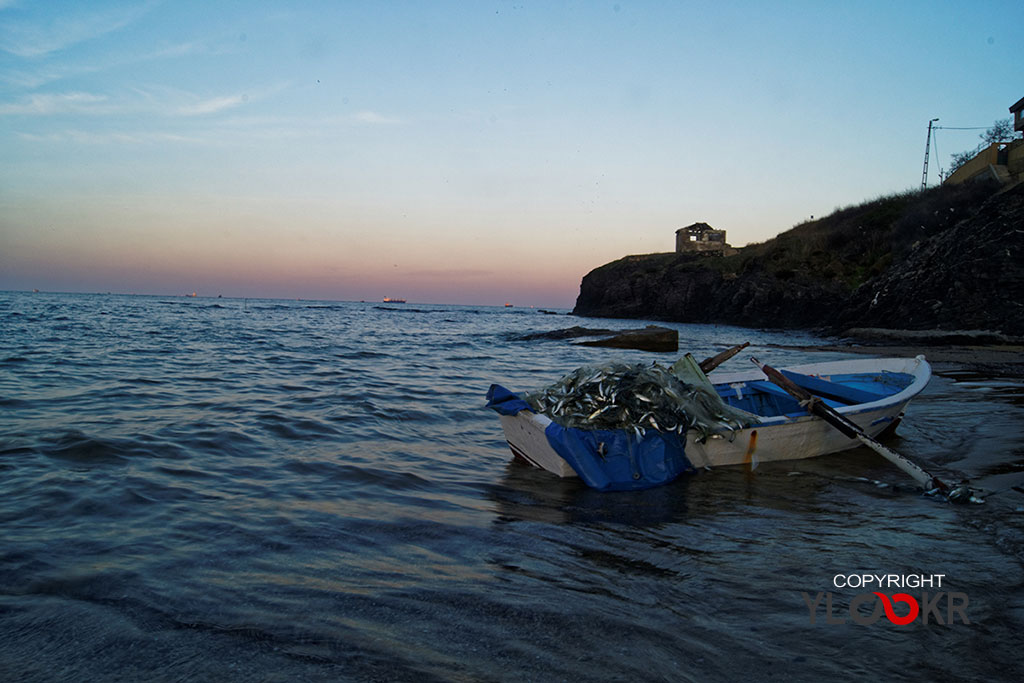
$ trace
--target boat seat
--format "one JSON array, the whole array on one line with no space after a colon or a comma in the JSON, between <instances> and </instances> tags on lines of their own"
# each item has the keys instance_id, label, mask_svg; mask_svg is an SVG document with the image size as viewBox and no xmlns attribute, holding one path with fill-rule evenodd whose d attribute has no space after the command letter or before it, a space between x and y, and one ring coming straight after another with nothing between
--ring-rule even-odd
<instances>
[{"instance_id":1,"label":"boat seat","mask_svg":"<svg viewBox=\"0 0 1024 683\"><path fill-rule=\"evenodd\" d=\"M868 403L883 399L885 395L872 392L829 381L823 379L786 370L781 370L783 375L812 394L827 399L832 399L846 405Z\"/></svg>"},{"instance_id":2,"label":"boat seat","mask_svg":"<svg viewBox=\"0 0 1024 683\"><path fill-rule=\"evenodd\" d=\"M755 391L775 397L776 401L774 405L778 414L790 417L798 417L808 414L803 408L797 409L799 405L798 401L783 389L768 381L749 382L747 386ZM833 408L839 408L848 404L825 397L821 397L825 404Z\"/></svg>"}]
</instances>

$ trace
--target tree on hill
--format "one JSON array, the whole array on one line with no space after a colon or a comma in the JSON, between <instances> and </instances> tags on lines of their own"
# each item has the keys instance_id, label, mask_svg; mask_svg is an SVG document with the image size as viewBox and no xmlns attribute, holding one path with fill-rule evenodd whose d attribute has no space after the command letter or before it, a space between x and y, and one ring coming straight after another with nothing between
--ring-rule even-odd
<instances>
[{"instance_id":1,"label":"tree on hill","mask_svg":"<svg viewBox=\"0 0 1024 683\"><path fill-rule=\"evenodd\" d=\"M979 136L983 142L972 150L952 155L951 166L949 171L950 175L985 148L994 143L1010 141L1021 137L1021 133L1014 130L1012 120L1008 119L996 120L992 126Z\"/></svg>"},{"instance_id":2,"label":"tree on hill","mask_svg":"<svg viewBox=\"0 0 1024 683\"><path fill-rule=\"evenodd\" d=\"M993 126L980 136L985 146L999 142L1008 141L1020 137L1020 134L1014 130L1012 120L1009 118L995 121Z\"/></svg>"}]
</instances>

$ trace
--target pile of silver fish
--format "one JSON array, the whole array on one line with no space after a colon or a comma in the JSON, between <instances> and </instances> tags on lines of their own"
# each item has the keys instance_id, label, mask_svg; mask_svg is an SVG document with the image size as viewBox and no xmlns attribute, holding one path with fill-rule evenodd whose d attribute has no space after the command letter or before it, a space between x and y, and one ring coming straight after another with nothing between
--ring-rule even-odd
<instances>
[{"instance_id":1,"label":"pile of silver fish","mask_svg":"<svg viewBox=\"0 0 1024 683\"><path fill-rule=\"evenodd\" d=\"M715 392L684 382L669 369L656 363L650 365L638 364L610 363L595 367L581 367L545 389L525 394L524 398L535 411L546 415L561 426L585 429L632 430L638 437L644 435L647 429L682 434L690 429L697 430L701 439L706 439L711 432L726 430L731 433L756 421L756 416L728 407Z\"/></svg>"}]
</instances>

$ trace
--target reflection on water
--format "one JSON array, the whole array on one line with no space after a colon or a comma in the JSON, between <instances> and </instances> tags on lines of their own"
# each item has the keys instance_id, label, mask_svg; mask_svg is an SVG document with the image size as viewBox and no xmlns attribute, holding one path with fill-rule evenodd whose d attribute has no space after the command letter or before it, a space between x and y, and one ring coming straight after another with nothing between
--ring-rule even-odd
<instances>
[{"instance_id":1,"label":"reflection on water","mask_svg":"<svg viewBox=\"0 0 1024 683\"><path fill-rule=\"evenodd\" d=\"M1021 631L1022 523L1024 468L1020 381L952 372L937 377L912 406L892 446L942 473L962 473L996 492L985 506L957 508L920 496L891 465L866 448L811 460L699 472L664 487L633 493L600 493L512 461L495 416L482 407L491 382L522 390L547 385L575 367L615 357L650 362L651 355L578 347L562 341L515 342L513 336L571 326L572 321L523 309L188 299L3 293L0 297L0 611L0 668L13 680L94 679L553 680L919 679L923 676L999 678L1017 664L1005 646ZM970 594L970 627L812 625L800 591L833 591L832 575L857 571L945 574L952 588ZM742 340L775 365L844 357L777 348L817 342L809 335L678 324L682 348L706 356ZM601 321L600 327L636 327L637 321Z\"/></svg>"},{"instance_id":2,"label":"reflection on water","mask_svg":"<svg viewBox=\"0 0 1024 683\"><path fill-rule=\"evenodd\" d=\"M527 520L554 524L571 523L610 523L644 527L685 520L687 511L687 492L691 477L685 477L667 486L622 495L602 493L586 487L578 478L562 479L512 459L500 484L489 491L489 496L496 504L497 522L507 522Z\"/></svg>"}]
</instances>

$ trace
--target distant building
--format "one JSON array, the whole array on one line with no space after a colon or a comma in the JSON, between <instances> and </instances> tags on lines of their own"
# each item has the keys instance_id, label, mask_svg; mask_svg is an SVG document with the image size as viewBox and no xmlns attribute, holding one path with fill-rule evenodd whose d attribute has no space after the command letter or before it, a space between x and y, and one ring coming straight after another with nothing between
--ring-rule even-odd
<instances>
[{"instance_id":1,"label":"distant building","mask_svg":"<svg viewBox=\"0 0 1024 683\"><path fill-rule=\"evenodd\" d=\"M708 256L722 256L734 254L738 251L731 247L726 241L726 230L716 230L702 221L676 230L676 253L696 253Z\"/></svg>"},{"instance_id":2,"label":"distant building","mask_svg":"<svg viewBox=\"0 0 1024 683\"><path fill-rule=\"evenodd\" d=\"M1014 116L1014 130L1024 132L1024 98L1022 98L1009 108L1009 110Z\"/></svg>"},{"instance_id":3,"label":"distant building","mask_svg":"<svg viewBox=\"0 0 1024 683\"><path fill-rule=\"evenodd\" d=\"M1004 184L1024 180L1024 140L1017 139L1010 141L996 142L983 149L948 176L942 184L959 184L965 182L992 178ZM1024 97L1008 108L1014 116L1014 130L1024 132Z\"/></svg>"}]
</instances>

